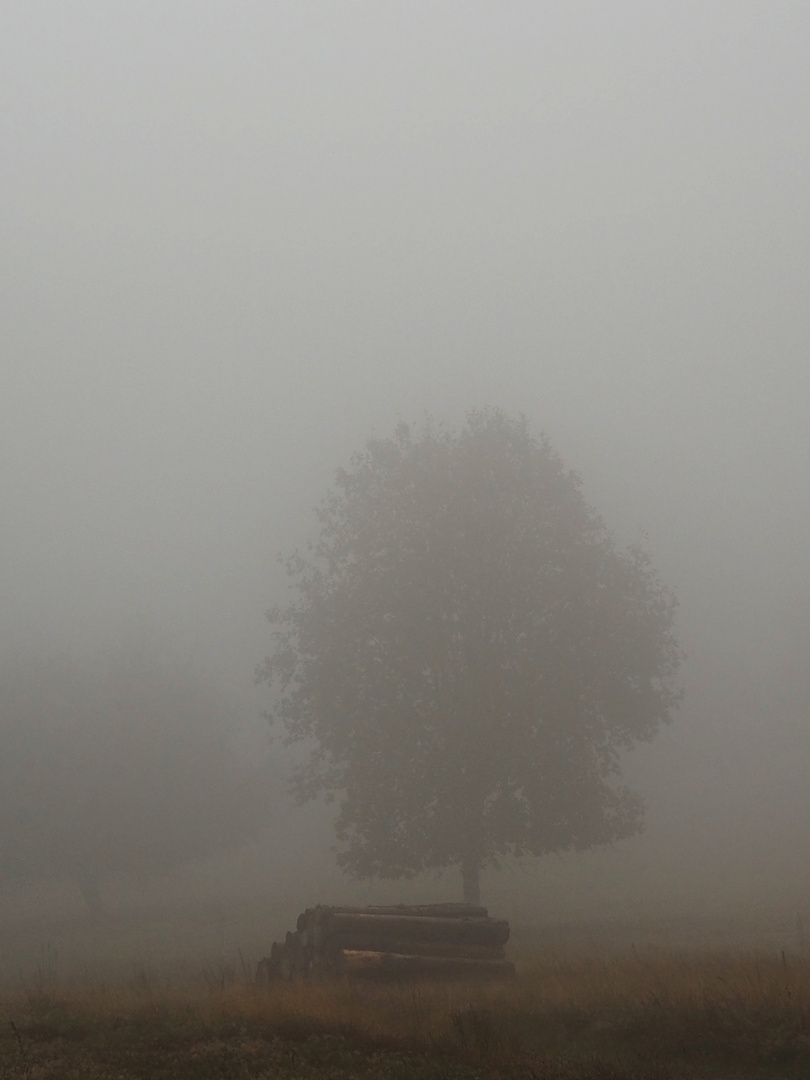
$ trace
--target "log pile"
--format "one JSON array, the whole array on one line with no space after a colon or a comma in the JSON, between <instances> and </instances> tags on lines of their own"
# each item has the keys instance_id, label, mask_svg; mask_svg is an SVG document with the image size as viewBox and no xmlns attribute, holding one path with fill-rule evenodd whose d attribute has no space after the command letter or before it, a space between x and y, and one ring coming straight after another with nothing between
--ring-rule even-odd
<instances>
[{"instance_id":1,"label":"log pile","mask_svg":"<svg viewBox=\"0 0 810 1080\"><path fill-rule=\"evenodd\" d=\"M505 959L504 947L510 934L508 922L489 918L486 908L465 904L439 904L435 905L379 907L339 907L319 905L300 914L295 932L288 932L284 943L274 942L269 956L259 962L255 981L260 984L341 978L380 980L397 980L419 978L501 978L514 976L514 966Z\"/></svg>"}]
</instances>

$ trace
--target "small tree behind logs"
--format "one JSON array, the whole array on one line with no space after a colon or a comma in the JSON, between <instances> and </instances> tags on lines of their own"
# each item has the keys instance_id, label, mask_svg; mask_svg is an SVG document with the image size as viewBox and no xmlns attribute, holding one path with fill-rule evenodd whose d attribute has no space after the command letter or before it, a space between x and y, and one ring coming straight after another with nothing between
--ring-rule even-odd
<instances>
[{"instance_id":1,"label":"small tree behind logs","mask_svg":"<svg viewBox=\"0 0 810 1080\"><path fill-rule=\"evenodd\" d=\"M486 908L467 904L439 904L435 905L379 907L339 907L319 905L300 914L295 932L288 932L283 943L274 942L269 956L259 962L255 981L260 984L349 977L353 979L394 980L421 978L501 978L514 976L514 966L505 959L504 947L510 935L508 922L489 918Z\"/></svg>"}]
</instances>

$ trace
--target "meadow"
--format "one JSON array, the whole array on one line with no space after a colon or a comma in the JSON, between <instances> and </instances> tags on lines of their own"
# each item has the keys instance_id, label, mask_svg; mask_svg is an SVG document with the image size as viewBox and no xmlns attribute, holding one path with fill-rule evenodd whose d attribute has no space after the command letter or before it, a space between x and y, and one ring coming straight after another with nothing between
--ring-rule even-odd
<instances>
[{"instance_id":1,"label":"meadow","mask_svg":"<svg viewBox=\"0 0 810 1080\"><path fill-rule=\"evenodd\" d=\"M256 986L252 982L252 962L238 955L234 963L219 962L212 956L193 967L159 970L132 958L129 973L86 970L82 977L60 975L60 959L46 946L30 974L0 993L0 1076L5 1080L128 1080L135 1077L180 1080L356 1077L383 1080L465 1080L513 1077L526 1080L674 1080L678 1078L807 1077L810 1073L810 960L802 951L731 946L635 944L624 935L596 936L570 933L515 933L511 951L519 977L497 985L472 983L377 985L341 983Z\"/></svg>"}]
</instances>

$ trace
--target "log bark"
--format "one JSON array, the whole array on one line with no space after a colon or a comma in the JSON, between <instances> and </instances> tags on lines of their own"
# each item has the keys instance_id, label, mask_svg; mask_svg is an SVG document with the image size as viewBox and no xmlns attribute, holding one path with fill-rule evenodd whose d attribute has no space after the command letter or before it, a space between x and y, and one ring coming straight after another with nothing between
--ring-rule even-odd
<instances>
[{"instance_id":1,"label":"log bark","mask_svg":"<svg viewBox=\"0 0 810 1080\"><path fill-rule=\"evenodd\" d=\"M435 905L369 907L330 907L321 905L307 909L298 917L296 931L288 933L284 944L274 943L270 955L258 964L256 981L262 985L277 980L289 982L321 978L347 977L396 979L415 978L499 978L514 974L514 967L504 959L504 946L509 936L509 923L488 918L486 910L479 905L461 904L439 904Z\"/></svg>"},{"instance_id":2,"label":"log bark","mask_svg":"<svg viewBox=\"0 0 810 1080\"><path fill-rule=\"evenodd\" d=\"M333 956L344 950L352 951L390 953L409 955L464 958L488 960L503 960L505 956L504 948L499 945L484 945L464 942L456 943L444 941L395 940L376 935L342 934L329 939L323 950Z\"/></svg>"},{"instance_id":3,"label":"log bark","mask_svg":"<svg viewBox=\"0 0 810 1080\"><path fill-rule=\"evenodd\" d=\"M411 978L443 978L448 979L491 978L512 978L515 973L513 965L505 960L491 960L400 954L384 952L341 950L336 960L336 969L338 973L356 977L404 979Z\"/></svg>"},{"instance_id":4,"label":"log bark","mask_svg":"<svg viewBox=\"0 0 810 1080\"><path fill-rule=\"evenodd\" d=\"M316 948L323 946L330 938L339 934L355 934L397 941L438 941L450 944L465 943L490 946L504 946L509 939L509 927L506 921L481 918L440 918L428 916L380 915L361 913L340 913L332 911L324 914L316 929L314 944Z\"/></svg>"},{"instance_id":5,"label":"log bark","mask_svg":"<svg viewBox=\"0 0 810 1080\"><path fill-rule=\"evenodd\" d=\"M404 916L450 918L488 918L487 908L478 905L463 903L440 903L425 905L355 906L324 906L314 909L308 909L308 912L331 912L343 914L404 915ZM300 915L299 922L304 918Z\"/></svg>"}]
</instances>

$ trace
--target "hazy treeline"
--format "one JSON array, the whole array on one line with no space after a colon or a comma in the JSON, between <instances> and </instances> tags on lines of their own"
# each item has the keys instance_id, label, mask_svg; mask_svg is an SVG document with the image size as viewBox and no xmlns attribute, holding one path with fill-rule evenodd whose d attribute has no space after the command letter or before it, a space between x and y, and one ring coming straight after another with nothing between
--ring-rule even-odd
<instances>
[{"instance_id":1,"label":"hazy treeline","mask_svg":"<svg viewBox=\"0 0 810 1080\"><path fill-rule=\"evenodd\" d=\"M79 659L50 652L5 657L0 674L0 884L50 879L53 887L97 906L109 881L144 882L193 862L237 850L242 840L256 839L230 862L229 894L256 887L293 904L367 897L376 902L454 893L454 875L394 886L353 885L341 876L330 851L330 807L295 808L286 791L283 749L278 740L265 746L257 701L248 708L259 741L246 739L244 709L202 666L180 658L158 641L141 639ZM686 697L672 725L653 742L629 753L622 770L646 801L645 830L639 837L582 855L526 861L522 869L487 874L483 887L487 902L519 916L603 911L614 914L731 909L751 901L799 913L810 882L810 791L806 779L810 765L810 609L803 599L732 612L712 597L713 621L691 606L680 614Z\"/></svg>"},{"instance_id":2,"label":"hazy treeline","mask_svg":"<svg viewBox=\"0 0 810 1080\"><path fill-rule=\"evenodd\" d=\"M250 760L239 743L235 703L201 670L148 641L99 654L95 660L36 655L5 660L0 675L0 881L71 877L80 887L90 908L100 908L103 882L118 876L149 878L243 841L267 822L274 797L266 760Z\"/></svg>"}]
</instances>

